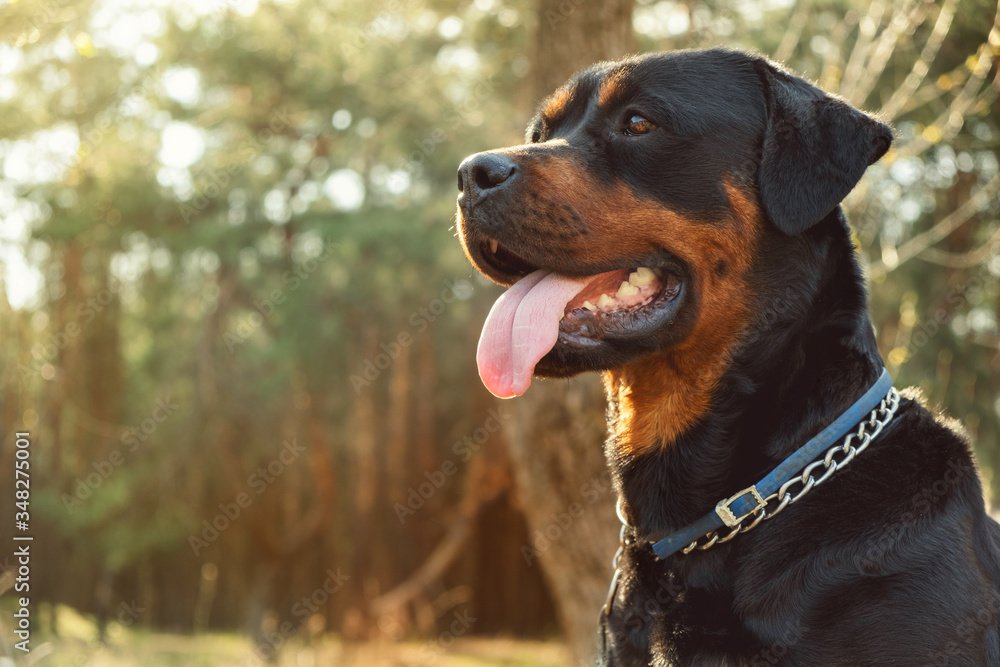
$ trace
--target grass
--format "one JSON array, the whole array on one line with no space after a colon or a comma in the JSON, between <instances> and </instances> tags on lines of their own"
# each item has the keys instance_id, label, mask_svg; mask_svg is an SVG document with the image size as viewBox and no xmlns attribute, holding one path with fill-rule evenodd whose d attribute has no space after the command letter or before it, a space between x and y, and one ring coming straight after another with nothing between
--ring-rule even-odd
<instances>
[{"instance_id":1,"label":"grass","mask_svg":"<svg viewBox=\"0 0 1000 667\"><path fill-rule=\"evenodd\" d=\"M275 662L266 663L255 650L249 638L234 634L209 633L194 635L182 635L150 632L113 623L108 628L109 641L104 646L95 642L96 628L93 621L65 607L55 610L59 637L43 636L40 628L32 635L32 652L19 660L18 665L38 665L58 667L295 667L561 667L569 663L568 652L560 642L523 641L504 638L463 637L447 643L374 641L363 643L344 642L332 635L320 635L301 639L294 637L281 647Z\"/></svg>"}]
</instances>

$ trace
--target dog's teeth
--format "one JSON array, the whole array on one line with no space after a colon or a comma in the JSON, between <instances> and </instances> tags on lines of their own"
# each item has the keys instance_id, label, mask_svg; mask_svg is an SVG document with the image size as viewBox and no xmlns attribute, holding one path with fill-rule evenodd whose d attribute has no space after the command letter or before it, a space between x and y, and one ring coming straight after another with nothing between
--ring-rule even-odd
<instances>
[{"instance_id":1,"label":"dog's teeth","mask_svg":"<svg viewBox=\"0 0 1000 667\"><path fill-rule=\"evenodd\" d=\"M490 240L490 245L491 251L494 255L497 251L499 246L498 241L494 240Z\"/></svg>"},{"instance_id":2,"label":"dog's teeth","mask_svg":"<svg viewBox=\"0 0 1000 667\"><path fill-rule=\"evenodd\" d=\"M617 297L621 298L631 296L637 294L639 290L636 286L624 280L621 284L617 293Z\"/></svg>"},{"instance_id":3,"label":"dog's teeth","mask_svg":"<svg viewBox=\"0 0 1000 667\"><path fill-rule=\"evenodd\" d=\"M650 285L655 279L656 275L651 269L644 267L639 267L636 271L630 274L628 282L639 288Z\"/></svg>"},{"instance_id":4,"label":"dog's teeth","mask_svg":"<svg viewBox=\"0 0 1000 667\"><path fill-rule=\"evenodd\" d=\"M597 310L597 306L592 303L588 300L586 300L582 305L582 307L590 311L595 311Z\"/></svg>"},{"instance_id":5,"label":"dog's teeth","mask_svg":"<svg viewBox=\"0 0 1000 667\"><path fill-rule=\"evenodd\" d=\"M596 306L601 309L606 308L614 304L614 299L607 294L602 294L597 303Z\"/></svg>"}]
</instances>

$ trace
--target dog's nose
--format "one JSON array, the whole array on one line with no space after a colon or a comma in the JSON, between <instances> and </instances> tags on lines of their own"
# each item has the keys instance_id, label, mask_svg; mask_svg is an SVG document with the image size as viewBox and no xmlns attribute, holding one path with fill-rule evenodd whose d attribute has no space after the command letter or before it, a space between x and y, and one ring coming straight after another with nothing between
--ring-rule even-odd
<instances>
[{"instance_id":1,"label":"dog's nose","mask_svg":"<svg viewBox=\"0 0 1000 667\"><path fill-rule=\"evenodd\" d=\"M470 208L483 198L491 193L501 189L513 181L517 171L517 165L513 160L501 154L490 152L485 152L473 155L465 159L460 165L458 171L458 188L465 199L465 204Z\"/></svg>"}]
</instances>

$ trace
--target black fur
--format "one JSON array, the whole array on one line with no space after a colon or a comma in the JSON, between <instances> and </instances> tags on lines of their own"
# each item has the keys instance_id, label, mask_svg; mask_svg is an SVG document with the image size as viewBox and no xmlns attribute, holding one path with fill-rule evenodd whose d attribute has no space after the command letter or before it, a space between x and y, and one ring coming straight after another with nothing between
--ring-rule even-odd
<instances>
[{"instance_id":1,"label":"black fur","mask_svg":"<svg viewBox=\"0 0 1000 667\"><path fill-rule=\"evenodd\" d=\"M783 248L769 273L781 296L726 375L712 411L689 434L653 453L625 460L615 459L615 442L607 443L614 476L628 506L634 535L621 560L622 579L607 622L605 664L618 666L659 665L999 665L996 592L1000 529L984 512L981 486L967 441L951 426L936 418L909 391L887 430L849 466L779 516L724 545L658 562L647 542L698 519L722 499L755 482L848 407L876 378L882 366L866 311L866 297L844 217L836 210L803 236L804 244Z\"/></svg>"},{"instance_id":2,"label":"black fur","mask_svg":"<svg viewBox=\"0 0 1000 667\"><path fill-rule=\"evenodd\" d=\"M816 223L837 206L856 184L867 167L879 159L889 148L893 135L888 127L841 101L830 97L797 77L791 76L762 61L758 61L756 68L760 77L767 106L767 127L758 177L761 200L772 221L785 233L795 234Z\"/></svg>"},{"instance_id":3,"label":"black fur","mask_svg":"<svg viewBox=\"0 0 1000 667\"><path fill-rule=\"evenodd\" d=\"M767 111L753 60L740 52L717 49L706 51L683 51L599 64L576 75L566 87L574 92L565 112L553 123L540 114L530 123L527 134L532 143L564 138L578 153L585 153L586 169L603 182L625 180L636 192L664 203L671 209L709 219L729 207L722 184L724 175L746 180L754 179L758 167ZM637 112L664 130L641 138L621 136L621 123ZM593 99L602 82L613 76L619 81L619 93L600 109Z\"/></svg>"},{"instance_id":4,"label":"black fur","mask_svg":"<svg viewBox=\"0 0 1000 667\"><path fill-rule=\"evenodd\" d=\"M657 560L648 544L712 511L718 501L753 484L850 406L877 378L883 367L867 312L867 292L840 203L868 167L886 152L893 136L887 126L754 55L719 49L658 54L598 65L574 76L555 112L540 113L528 128L529 148L499 151L523 165L556 151L598 183L625 183L635 194L691 216L710 235L731 205L724 182L748 192L767 217L748 279L753 316L735 346L707 413L675 440L633 453L627 444L609 440L606 454L631 527L619 585L603 627L603 664L614 666L729 666L1000 665L998 618L1000 527L987 516L970 446L958 428L928 411L914 391L906 392L894 420L863 454L778 517L709 550ZM564 249L573 239L554 238L564 223L532 208L532 185L514 179L473 206L473 180L467 160L460 220L469 256L483 272L506 284L540 266L571 275L588 275L622 266L642 266L645 259L621 257L610 247L604 257L582 259ZM642 340L607 341L582 351L554 349L535 369L550 376L655 359L655 352L675 345L699 310L694 301L682 304L674 322ZM478 248L485 233L520 255L520 269L493 266ZM624 136L620 129L637 113L662 129L639 137ZM685 267L679 274L710 271L724 277L731 267ZM619 83L599 105L597 92L612 78ZM613 423L619 407L612 403L607 410Z\"/></svg>"},{"instance_id":5,"label":"black fur","mask_svg":"<svg viewBox=\"0 0 1000 667\"><path fill-rule=\"evenodd\" d=\"M894 421L861 457L780 516L725 545L659 562L648 543L705 515L721 499L755 482L848 407L877 378L882 366L868 314L864 282L839 203L869 165L886 151L892 135L884 125L761 61L753 59L768 110L758 175L761 203L782 234L767 234L752 284L760 286L759 314L718 390L713 408L691 432L651 454L617 459L615 441L607 444L617 489L625 497L633 532L621 561L622 577L606 629L606 665L776 665L857 667L864 665L1000 665L997 583L1000 579L1000 527L985 514L981 486L968 442L954 426L931 414L913 391L907 392ZM746 96L739 90L727 98L741 104ZM733 75L712 70L725 84Z\"/></svg>"}]
</instances>

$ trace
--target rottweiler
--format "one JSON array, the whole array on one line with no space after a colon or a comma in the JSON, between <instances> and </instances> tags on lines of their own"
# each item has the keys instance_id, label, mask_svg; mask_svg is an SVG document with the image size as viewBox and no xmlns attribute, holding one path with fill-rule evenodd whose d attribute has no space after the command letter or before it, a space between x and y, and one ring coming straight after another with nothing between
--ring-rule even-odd
<instances>
[{"instance_id":1,"label":"rottweiler","mask_svg":"<svg viewBox=\"0 0 1000 667\"><path fill-rule=\"evenodd\" d=\"M567 377L585 371L602 371L608 402L607 454L624 526L615 579L599 621L601 665L778 665L859 667L865 665L1000 665L998 599L1000 527L988 516L970 444L958 425L930 411L917 391L891 389L868 316L865 280L840 203L894 139L890 127L755 54L716 49L649 54L596 65L579 73L543 102L527 130L525 144L474 154L458 168L458 233L474 268L509 289L497 300L484 326L477 355L481 378L495 396L524 394L533 377Z\"/></svg>"}]
</instances>

